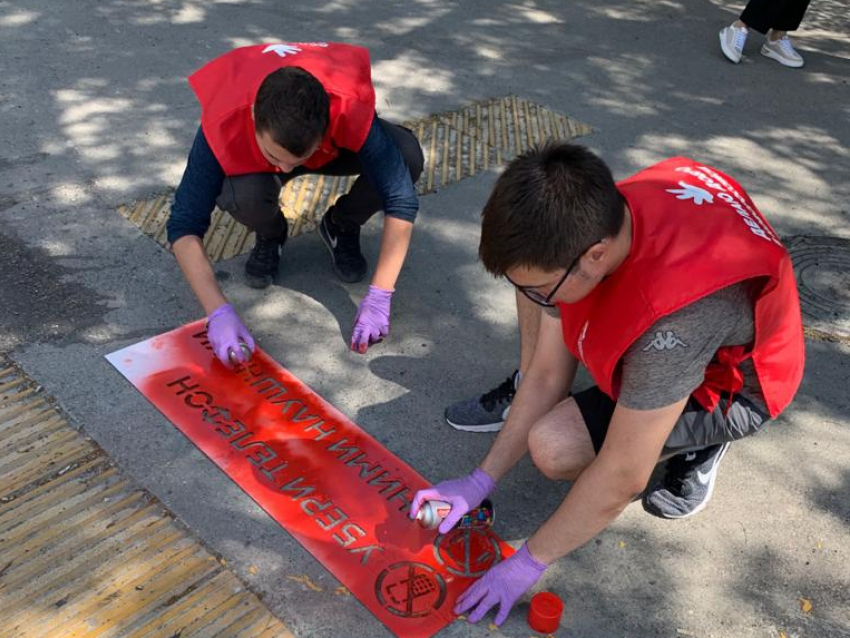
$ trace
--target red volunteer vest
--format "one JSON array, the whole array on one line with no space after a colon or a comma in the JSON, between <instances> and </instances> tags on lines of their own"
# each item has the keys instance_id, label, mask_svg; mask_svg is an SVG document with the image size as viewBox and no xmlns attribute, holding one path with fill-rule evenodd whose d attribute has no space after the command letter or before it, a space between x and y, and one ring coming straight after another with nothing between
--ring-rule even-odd
<instances>
[{"instance_id":1,"label":"red volunteer vest","mask_svg":"<svg viewBox=\"0 0 850 638\"><path fill-rule=\"evenodd\" d=\"M311 74L323 85L330 98L330 116L328 129L319 149L304 163L307 168L318 168L335 158L340 147L358 152L365 141L375 113L375 96L372 84L368 51L361 47L332 43L279 43L241 47L212 60L189 77L189 82L202 107L201 123L204 134L213 152L227 175L280 171L265 160L256 142L251 110L261 83L269 74L282 67L299 67Z\"/></svg>"},{"instance_id":2,"label":"red volunteer vest","mask_svg":"<svg viewBox=\"0 0 850 638\"><path fill-rule=\"evenodd\" d=\"M586 366L601 390L616 400L620 389L620 359L631 344L649 329L655 321L725 287L755 278L754 343L750 350L740 346L721 348L708 368L702 385L692 394L706 410L714 410L722 392L736 393L744 386L738 364L751 356L771 418L777 416L792 400L802 380L805 354L799 300L790 257L775 233L738 183L723 173L685 158L670 158L617 184L632 213L633 239L630 254L624 263L582 300L573 304L559 304L565 342L570 351Z\"/></svg>"}]
</instances>

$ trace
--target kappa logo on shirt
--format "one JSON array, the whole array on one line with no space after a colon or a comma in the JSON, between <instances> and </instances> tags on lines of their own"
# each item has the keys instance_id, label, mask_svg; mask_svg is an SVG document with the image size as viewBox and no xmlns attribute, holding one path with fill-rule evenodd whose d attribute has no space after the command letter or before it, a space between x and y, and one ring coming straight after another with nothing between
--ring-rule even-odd
<instances>
[{"instance_id":1,"label":"kappa logo on shirt","mask_svg":"<svg viewBox=\"0 0 850 638\"><path fill-rule=\"evenodd\" d=\"M712 204L714 199L713 195L708 191L700 187L692 185L683 181L679 181L678 184L681 188L677 189L667 189L666 192L675 195L678 200L692 200L695 205L701 205L704 203Z\"/></svg>"},{"instance_id":2,"label":"kappa logo on shirt","mask_svg":"<svg viewBox=\"0 0 850 638\"><path fill-rule=\"evenodd\" d=\"M671 331L664 332L658 331L643 350L645 352L653 349L657 351L671 350L677 347L682 347L686 348L689 346L679 338Z\"/></svg>"}]
</instances>

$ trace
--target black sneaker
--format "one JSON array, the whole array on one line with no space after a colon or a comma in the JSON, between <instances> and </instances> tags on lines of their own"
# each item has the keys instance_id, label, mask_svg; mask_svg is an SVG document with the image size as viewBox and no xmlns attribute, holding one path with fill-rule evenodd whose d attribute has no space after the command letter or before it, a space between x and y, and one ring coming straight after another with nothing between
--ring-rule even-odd
<instances>
[{"instance_id":1,"label":"black sneaker","mask_svg":"<svg viewBox=\"0 0 850 638\"><path fill-rule=\"evenodd\" d=\"M280 251L283 244L280 240L265 239L256 234L255 244L245 265L246 280L249 286L260 289L268 287L272 282L278 271L280 262Z\"/></svg>"},{"instance_id":2,"label":"black sneaker","mask_svg":"<svg viewBox=\"0 0 850 638\"><path fill-rule=\"evenodd\" d=\"M503 426L518 385L519 374L516 370L512 375L494 389L477 398L464 400L453 405L446 409L445 418L449 425L458 430L474 432L492 432L499 431Z\"/></svg>"},{"instance_id":3,"label":"black sneaker","mask_svg":"<svg viewBox=\"0 0 850 638\"><path fill-rule=\"evenodd\" d=\"M319 234L332 256L333 270L342 281L348 283L355 283L361 281L365 277L367 269L367 263L360 250L360 226L350 230L340 228L332 219L333 208L329 208L324 215L319 226Z\"/></svg>"},{"instance_id":4,"label":"black sneaker","mask_svg":"<svg viewBox=\"0 0 850 638\"><path fill-rule=\"evenodd\" d=\"M691 516L704 509L712 495L717 475L718 467L730 444L727 442L687 453L680 454L669 459L662 481L647 490L642 499L642 504L646 512L658 517L668 519L679 519Z\"/></svg>"}]
</instances>

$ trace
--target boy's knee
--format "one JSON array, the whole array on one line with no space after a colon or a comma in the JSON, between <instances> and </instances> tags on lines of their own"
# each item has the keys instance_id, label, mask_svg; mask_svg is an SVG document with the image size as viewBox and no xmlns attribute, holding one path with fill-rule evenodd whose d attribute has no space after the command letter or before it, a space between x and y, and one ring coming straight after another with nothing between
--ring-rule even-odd
<instances>
[{"instance_id":1,"label":"boy's knee","mask_svg":"<svg viewBox=\"0 0 850 638\"><path fill-rule=\"evenodd\" d=\"M563 446L559 444L557 433L548 418L544 417L534 425L529 433L528 444L530 456L535 465L546 477L554 480L571 479L572 475L569 459L565 456Z\"/></svg>"},{"instance_id":2,"label":"boy's knee","mask_svg":"<svg viewBox=\"0 0 850 638\"><path fill-rule=\"evenodd\" d=\"M405 162L408 167L413 182L415 183L421 175L424 169L424 154L417 140L414 138L413 143L413 147L405 158Z\"/></svg>"},{"instance_id":3,"label":"boy's knee","mask_svg":"<svg viewBox=\"0 0 850 638\"><path fill-rule=\"evenodd\" d=\"M537 467L547 477L554 480L576 480L595 456L592 445L583 422L573 422L572 415L576 410L564 409L565 401L538 421L529 432L528 443L530 456Z\"/></svg>"},{"instance_id":4,"label":"boy's knee","mask_svg":"<svg viewBox=\"0 0 850 638\"><path fill-rule=\"evenodd\" d=\"M404 161L410 173L412 179L415 183L424 170L424 154L420 144L413 132L404 127L400 127L402 134L396 138L398 144Z\"/></svg>"},{"instance_id":5,"label":"boy's knee","mask_svg":"<svg viewBox=\"0 0 850 638\"><path fill-rule=\"evenodd\" d=\"M274 214L279 214L279 206L280 184L272 174L251 174L228 177L224 179L221 192L216 202L219 208L238 218L252 218Z\"/></svg>"},{"instance_id":6,"label":"boy's knee","mask_svg":"<svg viewBox=\"0 0 850 638\"><path fill-rule=\"evenodd\" d=\"M550 444L550 439L543 431L538 422L530 431L528 441L529 452L532 460L536 467L546 476L551 479L556 479L560 478L559 474L560 466Z\"/></svg>"}]
</instances>

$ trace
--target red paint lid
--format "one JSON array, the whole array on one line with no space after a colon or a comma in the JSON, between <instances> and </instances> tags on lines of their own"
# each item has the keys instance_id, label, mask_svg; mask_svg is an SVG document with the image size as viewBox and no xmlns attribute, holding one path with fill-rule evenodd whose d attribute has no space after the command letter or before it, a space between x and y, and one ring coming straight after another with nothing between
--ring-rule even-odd
<instances>
[{"instance_id":1,"label":"red paint lid","mask_svg":"<svg viewBox=\"0 0 850 638\"><path fill-rule=\"evenodd\" d=\"M563 609L563 602L558 596L550 592L540 592L532 597L528 614L528 624L535 631L542 634L549 634L554 632L558 629Z\"/></svg>"}]
</instances>

